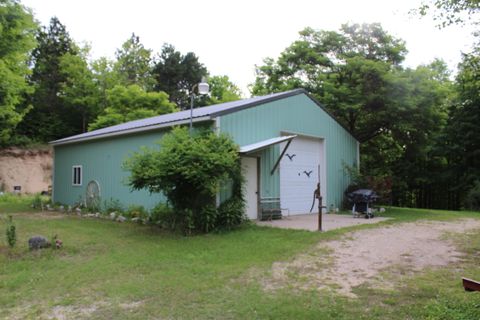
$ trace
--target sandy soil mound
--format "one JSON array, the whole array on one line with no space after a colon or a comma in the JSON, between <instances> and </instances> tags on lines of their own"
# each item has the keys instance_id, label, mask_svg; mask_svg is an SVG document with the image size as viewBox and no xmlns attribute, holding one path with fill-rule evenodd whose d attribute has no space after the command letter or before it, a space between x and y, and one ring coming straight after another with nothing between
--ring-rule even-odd
<instances>
[{"instance_id":1,"label":"sandy soil mound","mask_svg":"<svg viewBox=\"0 0 480 320\"><path fill-rule=\"evenodd\" d=\"M13 148L0 150L0 188L7 192L13 192L13 186L21 186L21 193L35 193L48 190L48 188L51 184L52 166L53 161L52 156L52 151L49 149L33 149L33 150Z\"/></svg>"},{"instance_id":2,"label":"sandy soil mound","mask_svg":"<svg viewBox=\"0 0 480 320\"><path fill-rule=\"evenodd\" d=\"M351 289L368 281L380 280L381 272L393 268L406 268L417 271L427 267L440 267L459 260L461 254L450 240L444 236L449 232L458 233L480 229L480 220L469 219L451 222L430 222L408 223L392 226L359 231L347 234L342 241L320 242L312 252L297 256L293 261L273 263L272 272L272 277L264 282L265 289L275 289L287 286L292 286L298 289L329 289L333 288L340 293L354 297Z\"/></svg>"}]
</instances>

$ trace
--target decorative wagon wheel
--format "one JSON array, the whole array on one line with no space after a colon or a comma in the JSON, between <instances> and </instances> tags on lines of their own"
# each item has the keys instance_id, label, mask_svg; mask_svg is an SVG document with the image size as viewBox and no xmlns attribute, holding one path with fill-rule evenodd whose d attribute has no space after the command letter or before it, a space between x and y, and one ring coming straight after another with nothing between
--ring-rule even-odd
<instances>
[{"instance_id":1,"label":"decorative wagon wheel","mask_svg":"<svg viewBox=\"0 0 480 320\"><path fill-rule=\"evenodd\" d=\"M87 208L94 209L99 209L100 205L100 187L98 182L94 180L93 180L88 183L86 190L86 204Z\"/></svg>"}]
</instances>

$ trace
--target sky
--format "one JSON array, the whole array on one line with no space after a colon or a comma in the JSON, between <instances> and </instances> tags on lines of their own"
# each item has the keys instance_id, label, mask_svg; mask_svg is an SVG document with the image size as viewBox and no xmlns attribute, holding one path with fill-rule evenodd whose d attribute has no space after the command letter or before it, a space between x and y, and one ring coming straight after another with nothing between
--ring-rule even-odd
<instances>
[{"instance_id":1,"label":"sky","mask_svg":"<svg viewBox=\"0 0 480 320\"><path fill-rule=\"evenodd\" d=\"M32 9L35 17L43 25L48 25L50 18L56 16L66 27L72 38L79 43L88 43L92 48L91 55L94 59L103 56L114 58L116 49L134 33L139 36L144 46L158 53L164 43L173 44L181 53L194 52L212 75L226 75L241 88L245 96L250 96L247 86L255 80L255 65L261 65L265 57L277 58L282 51L298 38L298 32L308 26L318 30L338 30L343 23L368 23L379 22L387 32L406 41L408 52L404 65L410 67L431 62L435 58L443 58L453 71L461 58L461 52L468 52L473 42L471 27L455 26L440 30L435 27L435 23L430 17L422 18L409 14L409 10L418 7L421 0L326 0L244 0L240 1L218 0L137 0L133 1L113 0L20 0L24 5Z\"/></svg>"}]
</instances>

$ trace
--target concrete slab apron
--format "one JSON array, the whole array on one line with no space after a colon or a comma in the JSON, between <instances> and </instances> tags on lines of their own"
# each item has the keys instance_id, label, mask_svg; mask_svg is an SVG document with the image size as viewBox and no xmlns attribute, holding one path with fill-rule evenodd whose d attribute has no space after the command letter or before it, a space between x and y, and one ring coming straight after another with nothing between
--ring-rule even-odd
<instances>
[{"instance_id":1,"label":"concrete slab apron","mask_svg":"<svg viewBox=\"0 0 480 320\"><path fill-rule=\"evenodd\" d=\"M301 215L287 216L279 220L265 221L256 221L256 224L262 226L268 226L289 229L296 229L312 231L317 231L318 225L318 214L305 214ZM390 218L376 217L372 219L357 218L353 218L352 215L328 214L322 214L322 226L323 231L327 231L340 228L363 224L372 224L387 220Z\"/></svg>"}]
</instances>

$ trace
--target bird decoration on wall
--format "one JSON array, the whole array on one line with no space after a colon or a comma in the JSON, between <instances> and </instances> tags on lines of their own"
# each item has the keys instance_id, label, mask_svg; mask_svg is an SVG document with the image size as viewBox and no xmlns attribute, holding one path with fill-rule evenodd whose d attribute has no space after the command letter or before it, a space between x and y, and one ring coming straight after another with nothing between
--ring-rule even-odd
<instances>
[{"instance_id":1,"label":"bird decoration on wall","mask_svg":"<svg viewBox=\"0 0 480 320\"><path fill-rule=\"evenodd\" d=\"M293 161L293 158L297 155L295 154L289 155L287 152L286 156L291 160L289 161Z\"/></svg>"},{"instance_id":2,"label":"bird decoration on wall","mask_svg":"<svg viewBox=\"0 0 480 320\"><path fill-rule=\"evenodd\" d=\"M306 172L308 171L304 171L302 172L306 174L305 175L309 178L310 178L310 176L313 171L311 169L310 171Z\"/></svg>"}]
</instances>

